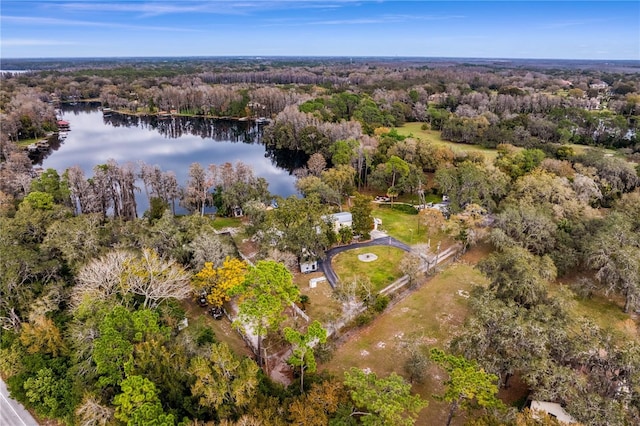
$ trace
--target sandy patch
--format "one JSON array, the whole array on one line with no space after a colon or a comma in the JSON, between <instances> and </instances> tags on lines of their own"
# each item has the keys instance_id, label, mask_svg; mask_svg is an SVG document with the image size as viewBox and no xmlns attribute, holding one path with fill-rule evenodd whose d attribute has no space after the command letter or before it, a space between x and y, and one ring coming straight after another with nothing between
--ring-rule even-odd
<instances>
[{"instance_id":1,"label":"sandy patch","mask_svg":"<svg viewBox=\"0 0 640 426\"><path fill-rule=\"evenodd\" d=\"M372 262L378 259L378 257L376 254L372 253L364 253L359 255L358 254L358 259L363 262Z\"/></svg>"}]
</instances>

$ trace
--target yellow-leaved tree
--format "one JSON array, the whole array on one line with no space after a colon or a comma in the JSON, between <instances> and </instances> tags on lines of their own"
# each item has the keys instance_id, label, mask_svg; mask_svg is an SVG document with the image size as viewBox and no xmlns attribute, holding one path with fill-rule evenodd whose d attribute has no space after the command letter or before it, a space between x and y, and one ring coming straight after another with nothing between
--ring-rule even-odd
<instances>
[{"instance_id":1,"label":"yellow-leaved tree","mask_svg":"<svg viewBox=\"0 0 640 426\"><path fill-rule=\"evenodd\" d=\"M208 303L214 306L222 306L222 304L230 299L229 290L234 287L240 285L244 280L247 268L245 262L237 259L227 257L220 268L214 268L212 262L206 262L201 271L194 275L192 282L193 287L197 293L205 292Z\"/></svg>"}]
</instances>

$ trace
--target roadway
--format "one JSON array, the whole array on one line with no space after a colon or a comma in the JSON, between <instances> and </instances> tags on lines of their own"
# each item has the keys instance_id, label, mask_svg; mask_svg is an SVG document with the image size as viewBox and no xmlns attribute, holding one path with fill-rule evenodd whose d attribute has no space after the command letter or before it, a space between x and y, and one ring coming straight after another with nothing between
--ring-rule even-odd
<instances>
[{"instance_id":1,"label":"roadway","mask_svg":"<svg viewBox=\"0 0 640 426\"><path fill-rule=\"evenodd\" d=\"M38 426L38 424L28 411L18 402L10 398L8 390L4 381L0 380L0 425L5 426Z\"/></svg>"}]
</instances>

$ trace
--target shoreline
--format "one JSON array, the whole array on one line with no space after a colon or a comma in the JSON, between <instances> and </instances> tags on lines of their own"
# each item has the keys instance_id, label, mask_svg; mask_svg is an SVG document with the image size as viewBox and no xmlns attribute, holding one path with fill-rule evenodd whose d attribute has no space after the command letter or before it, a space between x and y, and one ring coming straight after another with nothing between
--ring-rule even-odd
<instances>
[{"instance_id":1,"label":"shoreline","mask_svg":"<svg viewBox=\"0 0 640 426\"><path fill-rule=\"evenodd\" d=\"M133 111L110 108L109 113L113 113L131 116L139 116L165 118L178 117L199 118L203 118L216 120L237 121L248 121L270 123L273 119L266 117L250 117L246 116L242 117L226 116L218 116L203 114L191 114L175 112L174 113L165 111L151 112L138 111L134 112ZM87 99L83 100L64 102L60 102L60 105L72 106L79 103L95 103L100 104L99 109L103 110L102 102L96 99Z\"/></svg>"}]
</instances>

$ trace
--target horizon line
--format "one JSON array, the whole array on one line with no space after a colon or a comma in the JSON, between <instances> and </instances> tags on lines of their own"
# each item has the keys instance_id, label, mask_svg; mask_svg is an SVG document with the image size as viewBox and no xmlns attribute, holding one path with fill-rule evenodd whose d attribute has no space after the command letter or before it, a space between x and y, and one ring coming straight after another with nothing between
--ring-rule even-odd
<instances>
[{"instance_id":1,"label":"horizon line","mask_svg":"<svg viewBox=\"0 0 640 426\"><path fill-rule=\"evenodd\" d=\"M534 57L468 56L431 56L409 55L294 55L270 55L248 54L238 54L236 55L187 55L147 56L143 55L129 56L52 56L30 57L0 57L0 62L6 60L77 60L98 59L102 60L117 59L196 59L232 58L251 59L257 60L262 59L301 58L312 59L316 58L363 59L439 59L458 60L462 59L483 60L544 60L555 61L559 60L576 61L619 61L636 62L640 63L640 58L574 58Z\"/></svg>"}]
</instances>

